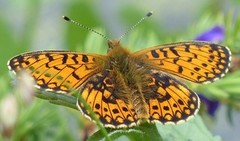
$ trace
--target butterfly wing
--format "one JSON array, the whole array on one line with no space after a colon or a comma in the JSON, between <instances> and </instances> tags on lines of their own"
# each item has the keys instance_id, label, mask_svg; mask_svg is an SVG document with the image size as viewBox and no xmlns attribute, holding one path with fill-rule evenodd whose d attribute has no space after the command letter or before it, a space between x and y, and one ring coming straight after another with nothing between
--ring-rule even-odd
<instances>
[{"instance_id":1,"label":"butterfly wing","mask_svg":"<svg viewBox=\"0 0 240 141\"><path fill-rule=\"evenodd\" d=\"M211 82L224 76L224 74L228 71L230 64L231 58L231 54L230 50L226 47L217 44L197 41L191 42L186 42L171 44L157 46L134 53L133 56L139 58L139 57L146 63L154 67L154 69L160 70L180 77L196 83L204 83Z\"/></svg>"},{"instance_id":2,"label":"butterfly wing","mask_svg":"<svg viewBox=\"0 0 240 141\"><path fill-rule=\"evenodd\" d=\"M148 104L149 108L149 116L150 114L149 121L152 122L159 122L165 124L172 123L176 124L181 122L186 121L192 117L198 112L200 104L200 101L196 93L195 93L186 87L186 86L175 79L167 75L156 72L157 73L152 73L152 80L151 84L150 82L148 87L152 90L152 94L151 94L149 99L145 102Z\"/></svg>"},{"instance_id":3,"label":"butterfly wing","mask_svg":"<svg viewBox=\"0 0 240 141\"><path fill-rule=\"evenodd\" d=\"M96 115L98 119L102 122L105 127L117 128L124 127L128 127L133 126L137 124L139 119L137 117L132 105L130 104L125 103L124 100L117 98L118 94L116 90L118 86L115 85L115 83L112 78L108 77L107 71L103 72L105 73L100 73L96 74L88 81L81 87L81 91L80 92L82 97L87 103L91 108ZM90 113L84 105L83 103L79 102L78 105L79 108L82 112L87 118L91 119Z\"/></svg>"},{"instance_id":4,"label":"butterfly wing","mask_svg":"<svg viewBox=\"0 0 240 141\"><path fill-rule=\"evenodd\" d=\"M150 91L148 91L150 95L145 97L149 113L149 119L146 120L152 122L157 122L165 124L172 123L179 123L183 121L186 121L195 115L198 111L200 105L200 101L198 97L195 93L179 82L173 78L167 75L158 72L154 73L152 72L151 76L152 80L147 87L144 87ZM137 116L132 104L124 102L124 100L117 98L118 94L117 92L118 86L115 85L113 79L109 78L106 73L99 73L90 78L81 88L80 92L82 97L87 103L96 115L98 119L102 122L104 126L113 128L126 127L130 127L138 124L142 121ZM83 103L79 102L78 107L87 118L91 119L90 113L87 109Z\"/></svg>"},{"instance_id":5,"label":"butterfly wing","mask_svg":"<svg viewBox=\"0 0 240 141\"><path fill-rule=\"evenodd\" d=\"M104 56L98 55L93 55L74 52L60 51L39 51L35 52L26 53L15 57L9 60L8 65L9 69L15 73L19 73L19 72L24 70L31 74L31 76L35 79L36 83L36 87L44 90L58 92L63 93L67 93L71 91L80 87L87 79L101 70L102 62L104 60Z\"/></svg>"}]
</instances>

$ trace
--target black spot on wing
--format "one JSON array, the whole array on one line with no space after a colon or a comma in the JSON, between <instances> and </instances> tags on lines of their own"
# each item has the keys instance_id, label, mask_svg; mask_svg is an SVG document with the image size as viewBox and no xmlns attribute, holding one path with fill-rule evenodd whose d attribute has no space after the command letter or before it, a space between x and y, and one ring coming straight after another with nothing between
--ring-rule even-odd
<instances>
[{"instance_id":1,"label":"black spot on wing","mask_svg":"<svg viewBox=\"0 0 240 141\"><path fill-rule=\"evenodd\" d=\"M89 61L87 56L86 55L82 55L82 61L86 63L87 62Z\"/></svg>"},{"instance_id":2,"label":"black spot on wing","mask_svg":"<svg viewBox=\"0 0 240 141\"><path fill-rule=\"evenodd\" d=\"M76 54L75 53L72 57L72 61L73 60L75 64L79 64L78 60L77 59L78 55Z\"/></svg>"},{"instance_id":3,"label":"black spot on wing","mask_svg":"<svg viewBox=\"0 0 240 141\"><path fill-rule=\"evenodd\" d=\"M159 58L159 54L155 52L157 51L156 50L152 50L151 53L154 58Z\"/></svg>"}]
</instances>

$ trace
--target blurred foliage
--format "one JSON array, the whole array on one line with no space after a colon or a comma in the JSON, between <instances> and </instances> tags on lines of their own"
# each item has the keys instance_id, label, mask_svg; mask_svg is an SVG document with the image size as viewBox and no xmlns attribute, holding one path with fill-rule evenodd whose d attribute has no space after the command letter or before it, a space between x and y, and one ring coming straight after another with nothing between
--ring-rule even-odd
<instances>
[{"instance_id":1,"label":"blurred foliage","mask_svg":"<svg viewBox=\"0 0 240 141\"><path fill-rule=\"evenodd\" d=\"M88 138L92 141L102 139L111 140L183 140L221 140L219 136L214 136L210 133L199 115L184 124L178 125L166 125L142 123L142 125L128 129L104 129L98 121L99 130L91 136L89 135L97 129L92 122L87 120L77 111L72 109L76 109L75 105L77 97L65 95L55 95L51 93L42 93L36 92L38 97L43 98L41 99L35 98L31 103L20 102L19 98L16 96L17 102L17 107L6 107L8 108L17 108L17 120L15 124L8 128L4 127L3 121L0 119L0 140L14 140L12 141L24 140L84 140ZM232 51L233 55L239 57L240 43L240 17L235 18L231 11L227 16L210 8L202 14L202 18L197 21L183 33L175 33L171 35L163 31L157 22L152 22L146 21L127 35L123 40L123 45L134 51L143 49L149 46L178 41L184 41L193 39L199 34L215 25L221 25L225 27L226 31L226 36L225 40L222 44L229 46ZM22 52L31 50L32 36L38 16L40 1L29 1L26 7L30 11L35 12L29 12L26 18L26 24L24 30L20 35L16 35L11 26L1 15L0 20L0 36L1 50L0 83L0 104L4 101L8 95L18 95L14 87L9 83L13 81L8 76L8 70L5 64L9 58ZM226 115L231 119L231 111L236 110L240 110L240 89L238 86L240 83L240 73L239 68L227 74L221 81L206 85L201 85L189 84L192 89L205 94L206 97L219 100L223 104L228 105L229 111ZM67 44L66 49L75 50L104 54L107 49L107 45L104 39L86 30L80 29L72 24L67 24L68 29L65 36ZM73 1L68 6L69 11L65 14L91 27L102 27L101 20L95 12L91 2L79 2ZM143 15L143 11L135 7L130 6L123 9L120 13L122 18L126 17L125 22L130 25ZM96 28L97 31L109 33L107 29L103 30ZM71 108L62 108L53 104L61 105L66 106ZM41 100L45 99L54 104ZM7 117L11 115L3 115Z\"/></svg>"}]
</instances>

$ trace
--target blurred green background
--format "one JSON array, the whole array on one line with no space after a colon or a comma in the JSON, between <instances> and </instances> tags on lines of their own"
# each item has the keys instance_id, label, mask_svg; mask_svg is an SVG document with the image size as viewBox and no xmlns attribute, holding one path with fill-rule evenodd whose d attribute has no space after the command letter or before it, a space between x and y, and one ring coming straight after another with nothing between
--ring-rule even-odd
<instances>
[{"instance_id":1,"label":"blurred green background","mask_svg":"<svg viewBox=\"0 0 240 141\"><path fill-rule=\"evenodd\" d=\"M226 36L223 44L229 46L236 58L239 56L240 42L240 20L239 16L240 2L237 0L203 0L195 1L187 0L171 1L159 0L151 1L124 0L120 1L114 0L91 1L75 0L63 1L65 0L13 0L9 1L5 0L0 0L0 78L0 110L0 140L84 140L92 133L97 130L94 123L85 119L79 111L52 104L45 100L30 97L28 102L13 98L17 95L16 82L11 78L6 64L10 58L21 53L30 51L51 49L54 50L63 50L80 51L92 53L106 54L107 49L107 45L101 37L81 28L66 22L62 18L63 14L104 34L110 38L118 38L130 27L134 24L149 11L153 11L154 15L149 19L145 21L122 39L122 44L133 51L139 50L150 46L178 41L192 40L198 35L216 25L224 26L226 31ZM210 97L219 100L221 105L214 117L202 116L205 124L213 136L219 135L216 140L229 140L236 141L239 139L240 121L240 100L238 90L234 87L234 92L229 92L227 87L222 86L224 96L216 94ZM204 89L208 87L206 84L203 88L190 83L190 87L204 93ZM234 73L231 79L240 78L240 73ZM2 112L6 107L10 109L6 113ZM237 79L232 86L235 86L239 79ZM239 72L238 67L234 72Z\"/></svg>"}]
</instances>

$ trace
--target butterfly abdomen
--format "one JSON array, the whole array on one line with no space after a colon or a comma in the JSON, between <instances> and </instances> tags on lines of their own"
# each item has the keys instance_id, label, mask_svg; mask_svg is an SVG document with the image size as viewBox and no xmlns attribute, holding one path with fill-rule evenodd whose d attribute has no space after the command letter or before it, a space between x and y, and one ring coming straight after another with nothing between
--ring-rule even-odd
<instances>
[{"instance_id":1,"label":"butterfly abdomen","mask_svg":"<svg viewBox=\"0 0 240 141\"><path fill-rule=\"evenodd\" d=\"M135 111L139 119L148 119L149 117L148 107L145 99L143 96L143 93L140 92L141 89L137 89L139 90L133 90L129 97L131 99L129 99L132 104Z\"/></svg>"}]
</instances>

